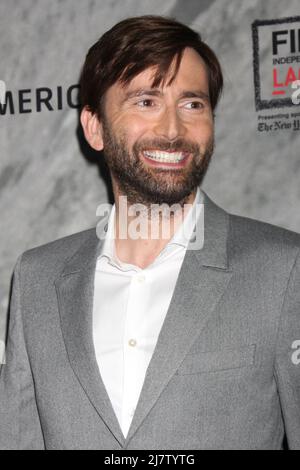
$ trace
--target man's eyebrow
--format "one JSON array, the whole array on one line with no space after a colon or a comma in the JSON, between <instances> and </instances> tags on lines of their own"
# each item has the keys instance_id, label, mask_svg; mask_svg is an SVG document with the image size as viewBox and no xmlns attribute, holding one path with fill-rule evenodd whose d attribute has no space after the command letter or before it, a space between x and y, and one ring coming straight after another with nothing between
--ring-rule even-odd
<instances>
[{"instance_id":1,"label":"man's eyebrow","mask_svg":"<svg viewBox=\"0 0 300 470\"><path fill-rule=\"evenodd\" d=\"M122 102L124 102L132 98L136 97L145 96L145 95L150 96L163 96L163 94L160 89L148 89L140 88L130 91L126 92ZM180 100L182 98L199 98L204 100L208 102L209 104L210 100L209 95L201 90L197 90L193 91L183 91L179 96Z\"/></svg>"},{"instance_id":2,"label":"man's eyebrow","mask_svg":"<svg viewBox=\"0 0 300 470\"><path fill-rule=\"evenodd\" d=\"M204 100L208 102L209 104L210 100L209 95L206 93L200 90L195 90L197 91L184 91L180 96L180 98L199 98Z\"/></svg>"},{"instance_id":3,"label":"man's eyebrow","mask_svg":"<svg viewBox=\"0 0 300 470\"><path fill-rule=\"evenodd\" d=\"M140 88L130 91L126 92L122 102L124 102L134 97L137 97L145 95L156 96L161 96L162 94L160 90L158 89L148 89Z\"/></svg>"}]
</instances>

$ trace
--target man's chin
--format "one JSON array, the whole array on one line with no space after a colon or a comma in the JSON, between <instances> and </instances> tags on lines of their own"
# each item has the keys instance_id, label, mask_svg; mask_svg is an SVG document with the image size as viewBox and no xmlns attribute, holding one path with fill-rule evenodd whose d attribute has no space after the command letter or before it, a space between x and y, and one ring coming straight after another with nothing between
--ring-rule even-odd
<instances>
[{"instance_id":1,"label":"man's chin","mask_svg":"<svg viewBox=\"0 0 300 470\"><path fill-rule=\"evenodd\" d=\"M180 189L176 188L172 190L169 189L164 191L161 189L156 191L152 188L147 190L145 186L143 191L137 191L135 195L131 194L132 197L130 199L130 195L128 195L128 200L133 199L129 203L139 203L148 206L151 204L156 204L160 205L165 204L169 205L178 204L182 206L186 203L191 194L194 189Z\"/></svg>"}]
</instances>

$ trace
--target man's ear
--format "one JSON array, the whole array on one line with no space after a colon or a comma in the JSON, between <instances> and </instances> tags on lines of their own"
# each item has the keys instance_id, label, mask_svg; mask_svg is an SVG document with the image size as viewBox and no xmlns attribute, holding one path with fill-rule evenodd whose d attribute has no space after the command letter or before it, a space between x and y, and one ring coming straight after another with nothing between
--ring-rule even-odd
<instances>
[{"instance_id":1,"label":"man's ear","mask_svg":"<svg viewBox=\"0 0 300 470\"><path fill-rule=\"evenodd\" d=\"M85 106L81 112L80 119L84 134L87 141L93 149L100 151L104 148L102 134L102 125L99 120L96 114L94 114Z\"/></svg>"}]
</instances>

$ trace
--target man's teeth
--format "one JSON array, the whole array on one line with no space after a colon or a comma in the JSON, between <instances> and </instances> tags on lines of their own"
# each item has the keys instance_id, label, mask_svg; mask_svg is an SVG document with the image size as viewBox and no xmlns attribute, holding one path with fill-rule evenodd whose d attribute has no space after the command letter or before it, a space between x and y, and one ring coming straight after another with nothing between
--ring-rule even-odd
<instances>
[{"instance_id":1,"label":"man's teeth","mask_svg":"<svg viewBox=\"0 0 300 470\"><path fill-rule=\"evenodd\" d=\"M173 152L153 151L144 151L144 154L149 158L156 161L163 162L173 163L177 163L184 159L186 155L181 152Z\"/></svg>"}]
</instances>

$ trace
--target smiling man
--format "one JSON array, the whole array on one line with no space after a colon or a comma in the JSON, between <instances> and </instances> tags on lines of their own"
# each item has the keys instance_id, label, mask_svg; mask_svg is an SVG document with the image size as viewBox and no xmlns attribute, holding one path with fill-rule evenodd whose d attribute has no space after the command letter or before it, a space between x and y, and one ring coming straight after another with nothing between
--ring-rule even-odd
<instances>
[{"instance_id":1,"label":"smiling man","mask_svg":"<svg viewBox=\"0 0 300 470\"><path fill-rule=\"evenodd\" d=\"M115 202L99 231L94 228L27 251L20 256L15 267L6 356L0 379L0 449L281 449L285 438L290 449L300 449L300 367L297 357L300 340L300 235L268 224L230 214L215 204L201 188L214 148L214 113L223 85L222 72L216 56L196 32L172 19L155 16L144 16L124 20L105 33L89 50L82 70L81 83L82 105L81 122L86 139L95 150L102 151L111 176ZM131 230L138 211L147 230ZM166 237L162 229L166 221L169 230Z\"/></svg>"},{"instance_id":2,"label":"smiling man","mask_svg":"<svg viewBox=\"0 0 300 470\"><path fill-rule=\"evenodd\" d=\"M180 52L181 62L172 57L174 46L171 39L167 59L173 59L164 77L166 83L156 84L160 78L160 70L155 63L159 58L153 52L152 64L133 77L126 86L125 76L111 85L103 96L100 104L92 102L95 84L90 82L88 64L97 53L95 47L90 50L82 77L83 99L86 104L81 115L81 121L87 140L94 149L105 151L106 161L111 173L116 205L117 230L120 217L119 199L121 195L126 196L128 204L140 204L149 209L154 204L178 204L183 207L193 203L196 195L196 190L205 175L213 149L213 111L209 95L209 72L204 61L196 50L190 47L183 48ZM145 268L150 260L154 260L169 240L162 238L131 239L127 237L123 240L116 238L116 250L120 259ZM215 62L216 72L216 94L221 91L222 77L217 60L206 46L202 46ZM152 225L162 223L161 218L148 218ZM168 22L160 20L165 29L164 34L168 33ZM108 45L99 43L97 51L101 51ZM96 75L94 80L104 80ZM145 47L141 44L141 55ZM180 215L177 210L175 217Z\"/></svg>"}]
</instances>

